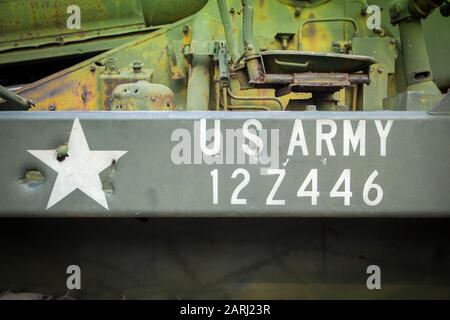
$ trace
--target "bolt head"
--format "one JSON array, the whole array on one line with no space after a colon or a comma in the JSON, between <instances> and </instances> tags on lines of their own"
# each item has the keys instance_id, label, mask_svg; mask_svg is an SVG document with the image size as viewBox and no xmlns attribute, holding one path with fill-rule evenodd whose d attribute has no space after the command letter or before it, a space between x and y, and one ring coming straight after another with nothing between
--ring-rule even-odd
<instances>
[{"instance_id":1,"label":"bolt head","mask_svg":"<svg viewBox=\"0 0 450 320\"><path fill-rule=\"evenodd\" d=\"M133 72L138 73L140 73L142 70L144 65L141 61L137 60L135 60L134 62L133 60L132 66Z\"/></svg>"},{"instance_id":2,"label":"bolt head","mask_svg":"<svg viewBox=\"0 0 450 320\"><path fill-rule=\"evenodd\" d=\"M26 184L29 187L36 187L43 184L45 182L46 178L42 173L41 171L37 170L30 170L25 173L25 176L19 179L18 182L22 184Z\"/></svg>"}]
</instances>

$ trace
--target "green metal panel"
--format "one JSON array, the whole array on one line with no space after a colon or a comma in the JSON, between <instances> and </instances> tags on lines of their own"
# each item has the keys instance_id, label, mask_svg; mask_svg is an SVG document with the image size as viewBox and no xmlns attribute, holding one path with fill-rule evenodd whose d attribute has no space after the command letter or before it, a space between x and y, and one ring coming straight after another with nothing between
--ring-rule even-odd
<instances>
[{"instance_id":1,"label":"green metal panel","mask_svg":"<svg viewBox=\"0 0 450 320\"><path fill-rule=\"evenodd\" d=\"M16 54L26 52L30 54L27 50L45 47L39 51L33 51L38 54L31 57L35 60L52 57L66 56L68 50L72 55L84 52L97 52L110 49L118 45L111 42L111 37L119 38L122 43L133 40L133 34L153 30L162 25L169 24L192 14L204 6L207 0L172 1L124 0L85 0L77 1L76 5L80 8L81 28L72 30L67 27L67 21L71 14L68 8L75 4L71 0L2 0L0 4L0 52L5 52L13 50ZM0 54L0 64L25 61L22 56L15 58L7 54L4 58ZM132 38L123 39L123 35L127 35ZM47 46L52 46L50 52ZM79 42L84 42L80 47Z\"/></svg>"},{"instance_id":2,"label":"green metal panel","mask_svg":"<svg viewBox=\"0 0 450 320\"><path fill-rule=\"evenodd\" d=\"M140 1L136 0L102 1L80 1L76 3L80 8L81 30L71 30L67 28L67 20L70 15L66 9L75 3L69 0L45 1L13 0L7 0L0 3L1 21L0 30L1 40L0 44L3 50L21 47L36 46L63 41L67 42L80 40L101 35L109 35L133 30L146 27Z\"/></svg>"},{"instance_id":3,"label":"green metal panel","mask_svg":"<svg viewBox=\"0 0 450 320\"><path fill-rule=\"evenodd\" d=\"M125 113L94 113L2 112L0 116L0 145L2 164L0 168L2 201L0 216L98 216L102 217L241 216L279 217L284 216L323 217L424 217L448 216L450 206L448 165L450 158L449 141L438 138L450 136L450 116L431 116L424 112L392 112L362 113L357 112L221 113L196 112L158 113L151 112ZM89 192L74 191L66 193L55 203L51 204L58 174L29 150L54 150L69 141L69 158L77 159L80 154L70 143L75 131L84 133L90 150L109 150L116 153L114 165L107 163L94 174L101 173L108 209ZM229 134L226 130L242 128L248 119L258 119L270 138L265 147L272 162L266 162L262 155L254 165L250 160L238 161L242 143L235 142L233 151L227 148L231 138L224 138L226 147L215 157L202 159L198 138L200 119L209 119L206 124L211 127L214 119L221 120L221 129L225 137ZM349 156L345 156L343 127L349 120L355 131L359 120L365 120L366 134L360 142L366 145L365 155L361 155L361 149L350 150ZM318 169L318 189L320 196L315 206L309 198L297 198L297 192L311 169ZM323 154L318 156L317 131L321 120L334 123L337 131L332 143L335 157L323 141ZM346 168L351 170L351 199L347 205L341 197L333 198L331 191ZM305 155L298 145L292 155L288 155L295 120L302 120L309 155ZM232 193L243 179L241 174L232 179L238 168L247 170L251 180L239 197L248 199L246 205L231 203ZM286 175L273 198L285 200L283 204L269 204L269 195L277 179L266 172L268 167L285 170ZM45 178L45 182L36 186L33 180L28 186L22 179L29 170L39 170ZM219 177L218 200L215 205L211 174L217 168ZM377 124L386 129L390 120L392 125L385 143L385 156ZM380 202L374 205L364 200L365 189L371 202L379 196L373 184L379 184L383 190ZM179 153L180 131L188 147ZM77 167L87 161L93 165L102 163L93 159L75 162ZM73 127L76 118L80 119L81 129ZM178 164L177 154L183 154L184 163ZM70 167L71 172L77 177L79 168ZM63 179L62 186L69 188L69 182ZM221 159L223 164L208 164ZM325 126L326 133L332 128Z\"/></svg>"}]
</instances>

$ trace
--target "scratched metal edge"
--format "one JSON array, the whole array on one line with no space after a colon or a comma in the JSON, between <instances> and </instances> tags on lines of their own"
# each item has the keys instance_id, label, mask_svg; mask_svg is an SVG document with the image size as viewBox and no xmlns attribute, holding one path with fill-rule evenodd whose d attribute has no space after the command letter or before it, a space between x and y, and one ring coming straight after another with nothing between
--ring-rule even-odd
<instances>
[{"instance_id":1,"label":"scratched metal edge","mask_svg":"<svg viewBox=\"0 0 450 320\"><path fill-rule=\"evenodd\" d=\"M43 111L35 112L13 111L2 111L0 114L0 120L24 119L35 120L72 120L76 118L82 119L103 120L150 120L154 119L163 120L171 120L184 119L188 120L203 119L234 119L238 120L257 119L277 120L290 119L334 119L338 120L367 119L418 120L422 119L424 120L441 119L446 117L450 119L449 115L430 115L429 113L420 111L385 111L363 112L329 112L325 111L315 112L280 112L276 111L260 112L222 112L186 111L131 111L127 112L117 111L73 112L57 112Z\"/></svg>"}]
</instances>

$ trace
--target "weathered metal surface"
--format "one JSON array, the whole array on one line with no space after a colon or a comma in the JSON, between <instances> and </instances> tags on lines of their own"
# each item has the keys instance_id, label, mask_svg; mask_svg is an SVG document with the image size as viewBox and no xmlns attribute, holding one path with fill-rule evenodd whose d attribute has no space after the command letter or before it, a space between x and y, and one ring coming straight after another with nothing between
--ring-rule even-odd
<instances>
[{"instance_id":1,"label":"weathered metal surface","mask_svg":"<svg viewBox=\"0 0 450 320\"><path fill-rule=\"evenodd\" d=\"M419 112L345 113L312 112L264 113L154 113L150 112L128 113L85 113L5 112L0 114L0 149L2 153L0 170L1 216L72 216L127 217L249 216L272 217L300 216L307 217L439 217L450 215L450 181L448 173L450 154L449 141L435 138L450 136L450 116L434 116ZM78 176L76 166L84 165L83 154L71 141L82 132L86 138L88 147L97 156L118 153L110 169L107 162L102 166L101 180L113 183L113 193L106 196L102 205L88 189L60 194L57 203L51 203L50 198L58 197L58 188L72 182L63 179L56 183L57 176L68 173L64 161L71 161L71 175ZM259 131L261 137L267 136L267 144L263 144L264 153L258 159L242 158L242 142L233 138L250 118L259 123L265 131ZM200 119L207 119L208 128L213 127L213 120L219 120L226 147L214 157L202 156L199 145ZM298 197L298 191L311 169L318 169L318 197L316 206L309 197ZM351 192L349 200L345 200L338 194L333 194L332 189L346 169L351 170ZM40 150L54 150L69 140L69 157L58 165L55 161L49 168L45 155L52 157L52 151L35 151ZM42 185L32 188L18 182L28 170L39 170L46 178ZM354 132L364 119L365 130L358 145L350 144L348 127L351 123ZM336 128L335 136L330 142L317 140L322 127L325 135ZM278 176L266 168L281 169L286 176L276 188ZM303 122L304 138L296 131L301 142L295 140L294 128L299 129L297 119ZM216 169L221 181L214 192L213 175ZM237 191L248 172L250 181ZM385 131L385 141L381 138Z\"/></svg>"},{"instance_id":2,"label":"weathered metal surface","mask_svg":"<svg viewBox=\"0 0 450 320\"><path fill-rule=\"evenodd\" d=\"M58 111L77 110L106 110L105 103L113 89L112 87L105 91L105 62L110 58L117 59L116 67L122 70L129 70L132 63L138 58L144 63L145 69L153 69L153 81L170 87L176 93L177 105L184 107L186 103L186 85L183 79L172 82L170 68L170 60L167 55L168 44L177 44L180 48L190 36L181 30L185 23L181 22L150 34L132 42L74 66L24 87L18 92L25 97L35 102L36 106L33 110L45 110L54 109ZM119 78L116 84L124 83L121 75L106 77L112 80ZM149 76L141 77L134 75L137 80L149 79ZM133 75L125 76L127 83ZM182 68L189 68L183 64Z\"/></svg>"},{"instance_id":3,"label":"weathered metal surface","mask_svg":"<svg viewBox=\"0 0 450 320\"><path fill-rule=\"evenodd\" d=\"M142 60L146 68L153 70L155 82L168 86L175 93L177 110L216 110L221 98L214 87L213 79L217 79L215 65L217 61L210 60L212 47L226 39L217 1L209 1L198 14L172 24L154 33L137 38L117 48L70 68L24 87L19 93L37 104L34 110L109 110L104 101L109 101L109 95L101 85L102 63L109 58L116 58L118 67L124 71L136 59ZM342 90L336 97L348 110L382 110L384 106L390 108L398 108L406 89L404 63L395 29L387 27L388 21L383 24L381 33L367 29L368 14L363 10L368 4L364 1L341 2L337 1L316 2L310 6L306 3L275 1L254 1L253 36L254 47L261 50L258 55L267 51L282 50L287 56L290 50L298 50L296 45L301 37L302 49L325 54L334 54L343 51L334 45L340 41L351 41L351 46L346 49L350 54L371 56L379 62L370 69L370 75L374 80L371 84ZM224 15L232 33L236 48L229 48L234 61L243 52L242 5L241 0L231 0L227 2L229 9ZM248 82L239 74L231 76L230 85L238 96L275 96L274 90L265 88L249 90ZM256 100L251 104L257 109L279 110L278 105ZM291 94L283 98L285 107L290 101L308 98L301 94ZM325 66L328 71L343 64L339 63L318 61L318 66ZM323 20L330 18L336 19L353 19L352 24ZM419 99L417 109L429 109L432 103L424 103ZM297 30L303 22L321 20L307 23L300 35ZM293 71L293 65L287 67L282 60L278 67ZM383 101L397 95L398 99L393 103ZM445 68L441 68L440 79L445 78ZM292 35L280 42L279 35ZM249 67L256 59L246 60ZM356 37L354 22L359 30ZM23 56L16 55L17 59L27 59ZM439 93L434 91L433 95L439 98ZM384 17L389 10L385 6ZM424 99L434 103L435 99ZM292 61L300 64L306 61Z\"/></svg>"},{"instance_id":4,"label":"weathered metal surface","mask_svg":"<svg viewBox=\"0 0 450 320\"><path fill-rule=\"evenodd\" d=\"M395 39L383 38L363 38L359 37L352 40L352 49L354 54L361 55L370 56L378 61L370 67L370 86L365 86L362 101L362 105L365 111L375 111L383 110L383 100L392 94L394 85L392 84L396 71L400 72L396 67L397 52Z\"/></svg>"},{"instance_id":5,"label":"weathered metal surface","mask_svg":"<svg viewBox=\"0 0 450 320\"><path fill-rule=\"evenodd\" d=\"M118 86L126 84L133 83L140 81L146 81L153 82L153 70L145 69L143 63L138 60L133 61L128 68L121 68L117 67L115 58L106 58L104 68L98 66L94 64L90 66L92 72L100 72L98 90L95 94L97 96L97 100L102 110L111 110L111 106L113 98L113 92Z\"/></svg>"},{"instance_id":6,"label":"weathered metal surface","mask_svg":"<svg viewBox=\"0 0 450 320\"><path fill-rule=\"evenodd\" d=\"M105 101L104 91L100 90L97 83L101 70L92 72L90 69L92 65L111 57L117 58L117 63L120 68L124 68L130 65L133 60L139 57L146 67L154 70L155 81L170 87L176 95L177 105L180 109L185 109L187 105L187 82L183 79L172 81L172 70L173 54L168 55L169 51L175 52L178 70L187 74L190 66L179 52L183 47L198 39L202 41L220 40L224 38L222 26L216 1L210 1L199 14L149 35L124 45L119 48L89 60L83 63L30 85L21 90L21 94L36 102L36 110L48 110L49 106L56 105L58 110L97 110L102 109L101 101ZM313 8L305 8L300 15L296 15L295 8L273 1L255 2L255 17L254 21L255 39L257 47L279 49L280 45L274 37L281 31L279 27L291 29L288 32L295 33L299 22L313 15L323 16L332 11L336 14L344 14L344 8L332 2ZM241 15L237 13L241 3L234 0L228 2L234 30L238 45L242 42L241 35L238 31L241 26ZM271 93L262 89L257 92L237 92L241 95L266 96ZM334 25L330 25L330 29L338 38L343 32ZM215 98L211 95L208 100L210 106L214 105ZM86 95L84 100L80 99L84 87L85 92L92 93ZM305 43L304 50L316 50ZM293 19L293 23L286 25L286 21ZM204 102L196 107L204 109ZM255 106L266 106L262 101ZM270 11L270 19L271 23L267 23ZM329 25L321 25L322 30ZM309 36L304 36L306 42ZM204 100L203 94L199 95ZM192 93L191 97L197 96Z\"/></svg>"},{"instance_id":7,"label":"weathered metal surface","mask_svg":"<svg viewBox=\"0 0 450 320\"><path fill-rule=\"evenodd\" d=\"M324 91L335 92L342 88L357 84L370 84L370 77L366 74L356 74L334 73L297 73L292 75L282 74L266 74L262 80L250 82L256 86L270 86L277 87L289 85L298 89L296 90L301 92ZM285 92L286 94L291 92Z\"/></svg>"},{"instance_id":8,"label":"weathered metal surface","mask_svg":"<svg viewBox=\"0 0 450 320\"><path fill-rule=\"evenodd\" d=\"M333 93L350 86L361 84L370 84L369 71L372 64L376 62L373 58L369 57L339 54L327 54L296 51L266 51L261 54L261 59L255 58L257 65L257 71L255 75L251 75L249 70L249 85L255 88L270 88L276 90L275 96L281 96L289 94L292 92L308 92L314 95L318 92L324 92Z\"/></svg>"},{"instance_id":9,"label":"weathered metal surface","mask_svg":"<svg viewBox=\"0 0 450 320\"><path fill-rule=\"evenodd\" d=\"M0 2L0 65L7 63L19 62L71 55L67 52L71 50L73 55L112 49L114 44L110 38L119 38L122 43L126 42L128 36L130 41L137 35L154 30L161 26L172 23L193 14L204 6L207 0L186 0L182 1L166 0L149 1L145 0L118 0L114 1L106 0L82 0L75 3L79 9L81 25L79 29L71 29L67 27L67 22L75 12L73 0L42 0L38 1L18 0L9 0ZM63 47L79 44L76 48L72 47L68 50ZM29 48L36 54L30 56ZM38 47L44 47L43 50L33 50ZM45 47L51 46L52 50L48 51ZM21 55L28 52L28 57ZM92 41L97 41L93 46Z\"/></svg>"},{"instance_id":10,"label":"weathered metal surface","mask_svg":"<svg viewBox=\"0 0 450 320\"><path fill-rule=\"evenodd\" d=\"M111 7L125 5L127 9L110 12L83 10L83 17L99 21L79 33L66 31L63 19L58 30L34 28L15 48L0 47L0 63L35 61L47 57L109 51L20 89L19 94L37 103L32 112L0 113L0 217L129 217L138 219L92 221L62 220L52 222L32 219L6 220L0 226L2 261L0 292L39 292L60 296L66 292L64 267L75 262L83 267L83 288L78 297L195 299L200 298L449 298L448 222L444 219L429 220L327 219L323 217L414 217L450 217L450 159L448 97L429 112L230 112L246 110L402 110L421 109L429 111L442 97L432 82L426 50L448 54L444 40L425 47L417 20L402 25L402 40L389 21L372 30L368 28L368 5L378 1L301 0L210 1L197 15L178 21L195 8L187 1L114 1ZM383 270L383 291L366 290L367 265L378 264ZM431 58L431 65L443 93L450 74L446 61ZM79 112L116 109L174 109L181 110L225 110L229 112ZM25 19L17 22L22 31L46 15L29 18L27 11L19 10ZM0 46L15 36L1 25L5 20L0 9ZM250 80L264 71L267 87L250 88ZM202 135L202 124L209 128L220 125L221 139L209 140L212 130ZM447 39L448 23L432 29L435 39ZM10 239L26 229L25 246L10 245ZM287 217L291 219L233 219L229 217ZM55 1L19 2L31 6ZM163 221L146 217L183 217ZM383 0L383 17L390 13ZM33 268L33 272L23 272L21 265ZM228 219L202 219L198 217L224 217ZM73 113L41 112L46 111L78 111ZM216 140L222 143L215 153ZM66 0L57 3L65 9ZM278 90L272 83L284 84ZM20 1L2 1L1 5ZM165 27L159 24L177 21ZM135 83L143 79L152 83ZM53 16L43 24L51 24ZM298 52L298 48L314 53Z\"/></svg>"},{"instance_id":11,"label":"weathered metal surface","mask_svg":"<svg viewBox=\"0 0 450 320\"><path fill-rule=\"evenodd\" d=\"M362 56L333 53L323 53L294 51L266 51L261 53L264 63L265 71L268 73L297 73L301 72L342 73L353 73L364 70L369 67L377 61L369 56Z\"/></svg>"},{"instance_id":12,"label":"weathered metal surface","mask_svg":"<svg viewBox=\"0 0 450 320\"><path fill-rule=\"evenodd\" d=\"M112 105L111 110L116 111L150 110L155 111L172 111L175 107L175 100L174 93L166 86L159 84L150 83L146 81L138 81L137 83L123 84L116 87L112 94Z\"/></svg>"}]
</instances>

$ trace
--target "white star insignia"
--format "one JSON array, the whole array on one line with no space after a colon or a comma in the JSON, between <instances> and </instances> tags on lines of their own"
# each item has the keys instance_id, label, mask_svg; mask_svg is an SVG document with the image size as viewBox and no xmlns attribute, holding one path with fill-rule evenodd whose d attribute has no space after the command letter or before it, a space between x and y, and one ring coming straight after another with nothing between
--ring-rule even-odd
<instances>
[{"instance_id":1,"label":"white star insignia","mask_svg":"<svg viewBox=\"0 0 450 320\"><path fill-rule=\"evenodd\" d=\"M47 205L47 210L62 200L74 191L78 189L105 208L109 210L105 194L102 187L102 183L99 174L112 164L113 160L117 160L127 153L127 151L90 151L84 132L78 119L75 119L68 144L68 157L62 161L58 161L57 156L57 150L29 150L27 151L58 173L56 180Z\"/></svg>"}]
</instances>

